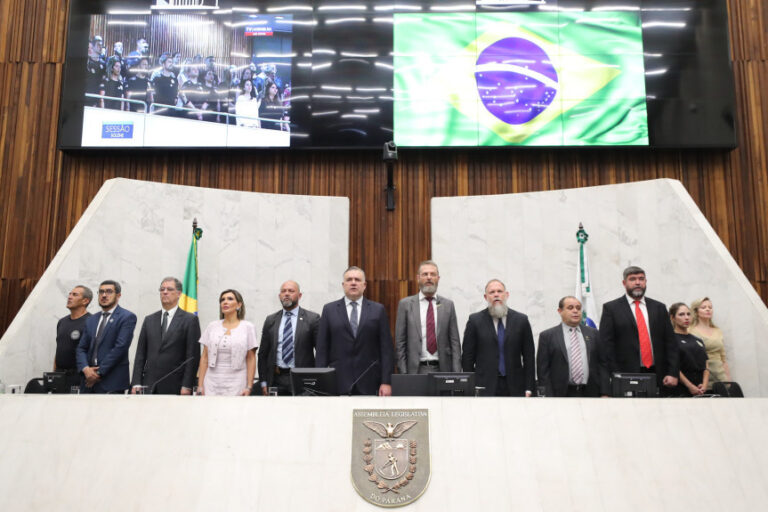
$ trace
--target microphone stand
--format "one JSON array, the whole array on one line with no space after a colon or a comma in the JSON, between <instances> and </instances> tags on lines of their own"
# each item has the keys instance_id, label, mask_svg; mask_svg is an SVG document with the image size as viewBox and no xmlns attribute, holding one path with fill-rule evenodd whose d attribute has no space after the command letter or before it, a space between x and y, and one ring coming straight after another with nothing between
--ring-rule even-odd
<instances>
[{"instance_id":1,"label":"microphone stand","mask_svg":"<svg viewBox=\"0 0 768 512\"><path fill-rule=\"evenodd\" d=\"M189 362L194 359L194 356L190 357L170 372L166 374L155 382L150 389L150 394L155 394L156 390L158 384L162 382L185 366Z\"/></svg>"},{"instance_id":2,"label":"microphone stand","mask_svg":"<svg viewBox=\"0 0 768 512\"><path fill-rule=\"evenodd\" d=\"M378 364L379 362L378 360L374 360L358 377L351 385L348 390L348 396L351 396L352 391L355 385L360 381L362 377L366 375L369 370L374 366Z\"/></svg>"}]
</instances>

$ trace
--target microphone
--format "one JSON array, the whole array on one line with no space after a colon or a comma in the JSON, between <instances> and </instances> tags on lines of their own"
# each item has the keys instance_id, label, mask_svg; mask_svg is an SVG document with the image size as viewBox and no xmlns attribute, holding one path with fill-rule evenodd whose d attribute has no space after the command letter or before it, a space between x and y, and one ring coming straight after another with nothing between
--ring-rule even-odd
<instances>
[{"instance_id":1,"label":"microphone","mask_svg":"<svg viewBox=\"0 0 768 512\"><path fill-rule=\"evenodd\" d=\"M374 360L353 382L349 388L348 391L348 395L351 396L352 391L354 387L369 370L376 365L379 364L379 360Z\"/></svg>"},{"instance_id":2,"label":"microphone","mask_svg":"<svg viewBox=\"0 0 768 512\"><path fill-rule=\"evenodd\" d=\"M195 358L193 356L186 359L185 361L168 373L166 374L155 382L150 389L150 394L155 394L157 385L162 382L182 368L189 362Z\"/></svg>"}]
</instances>

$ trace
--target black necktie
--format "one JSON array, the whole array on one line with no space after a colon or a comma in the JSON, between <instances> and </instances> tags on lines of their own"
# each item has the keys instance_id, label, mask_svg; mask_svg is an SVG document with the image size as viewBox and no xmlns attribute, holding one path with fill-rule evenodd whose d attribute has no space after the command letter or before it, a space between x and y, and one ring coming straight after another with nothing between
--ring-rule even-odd
<instances>
[{"instance_id":1,"label":"black necktie","mask_svg":"<svg viewBox=\"0 0 768 512\"><path fill-rule=\"evenodd\" d=\"M167 330L169 313L168 311L164 311L163 317L161 325L161 338L164 338L165 335Z\"/></svg>"},{"instance_id":2,"label":"black necktie","mask_svg":"<svg viewBox=\"0 0 768 512\"><path fill-rule=\"evenodd\" d=\"M92 356L93 366L98 366L98 347L107 323L110 312L102 312L102 320L98 327L94 343L93 355Z\"/></svg>"},{"instance_id":3,"label":"black necktie","mask_svg":"<svg viewBox=\"0 0 768 512\"><path fill-rule=\"evenodd\" d=\"M505 342L504 344L505 332L505 328L502 319L498 319L497 333L497 337L499 357L499 364L498 368L500 376L506 376L506 370L504 353Z\"/></svg>"}]
</instances>

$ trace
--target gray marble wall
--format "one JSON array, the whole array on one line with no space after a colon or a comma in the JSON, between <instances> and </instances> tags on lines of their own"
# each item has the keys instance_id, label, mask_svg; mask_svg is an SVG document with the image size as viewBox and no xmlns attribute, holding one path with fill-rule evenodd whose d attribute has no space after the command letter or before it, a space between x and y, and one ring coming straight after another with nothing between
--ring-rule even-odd
<instances>
[{"instance_id":1,"label":"gray marble wall","mask_svg":"<svg viewBox=\"0 0 768 512\"><path fill-rule=\"evenodd\" d=\"M529 315L536 340L539 332L558 323L557 304L560 297L575 293L578 249L575 235L580 221L590 235L587 243L594 296L598 306L623 294L622 271L629 264L642 266L647 271L647 295L669 305L678 301L689 302L707 295L713 300L715 322L723 329L733 379L739 382L748 396L768 396L768 310L735 261L680 182L663 179L636 183L534 193L432 199L432 249L441 273L440 292L455 301L462 333L468 315L484 307L483 294L485 283L493 277L505 282L510 293L509 306Z\"/></svg>"},{"instance_id":2,"label":"gray marble wall","mask_svg":"<svg viewBox=\"0 0 768 512\"><path fill-rule=\"evenodd\" d=\"M265 316L279 309L278 290L283 280L294 279L301 284L303 295L300 305L319 312L324 303L342 296L340 285L348 257L349 203L347 198L252 193L172 185L113 178L105 183L55 257L0 341L0 379L7 384L21 384L52 369L57 319L69 313L65 307L67 294L76 284L84 284L96 291L99 281L113 278L124 286L120 305L136 313L139 319L131 352L131 362L142 318L160 308L158 288L162 277L170 275L183 279L191 238L192 219L197 218L204 233L199 243L199 314L202 327L218 317L218 294L226 288L235 288L243 294L249 320L260 328ZM95 298L89 311L98 312Z\"/></svg>"}]
</instances>

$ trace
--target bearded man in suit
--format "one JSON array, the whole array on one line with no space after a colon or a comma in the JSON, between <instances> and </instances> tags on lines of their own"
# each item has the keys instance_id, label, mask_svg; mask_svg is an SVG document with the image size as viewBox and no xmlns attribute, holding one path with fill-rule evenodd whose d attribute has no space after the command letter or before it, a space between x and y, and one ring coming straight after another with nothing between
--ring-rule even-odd
<instances>
[{"instance_id":1,"label":"bearded man in suit","mask_svg":"<svg viewBox=\"0 0 768 512\"><path fill-rule=\"evenodd\" d=\"M98 288L98 302L103 312L89 316L86 326L76 350L76 360L78 372L82 375L81 384L81 393L121 393L129 388L130 382L128 353L137 320L135 314L118 305L121 294L121 285L113 280L104 280Z\"/></svg>"},{"instance_id":2,"label":"bearded man in suit","mask_svg":"<svg viewBox=\"0 0 768 512\"><path fill-rule=\"evenodd\" d=\"M666 306L662 303L645 296L647 284L645 270L636 266L630 266L624 270L622 283L626 291L621 297L604 304L600 324L601 348L610 376L615 372L638 373L650 373L657 375L657 384L662 396L669 395L677 385L679 372L679 350Z\"/></svg>"},{"instance_id":3,"label":"bearded man in suit","mask_svg":"<svg viewBox=\"0 0 768 512\"><path fill-rule=\"evenodd\" d=\"M485 388L480 392L484 396L523 396L530 397L535 385L535 351L531 327L527 315L510 309L506 304L509 294L503 282L497 279L492 279L486 284L484 297L487 303L487 308L470 315L465 328L462 359L462 365L465 372L475 372L476 387Z\"/></svg>"},{"instance_id":4,"label":"bearded man in suit","mask_svg":"<svg viewBox=\"0 0 768 512\"><path fill-rule=\"evenodd\" d=\"M419 265L417 276L420 293L402 299L399 304L396 318L395 337L398 369L401 374L413 374L435 372L461 372L461 349L455 309L452 301L436 294L440 277L437 265L433 260L426 260Z\"/></svg>"},{"instance_id":5,"label":"bearded man in suit","mask_svg":"<svg viewBox=\"0 0 768 512\"><path fill-rule=\"evenodd\" d=\"M320 315L304 308L299 307L299 301L302 296L299 283L288 280L281 285L278 297L282 306L281 310L269 315L264 321L258 355L259 393L267 396L269 387L276 387L279 395L292 395L290 372L294 368L315 367L315 348L320 319Z\"/></svg>"}]
</instances>

